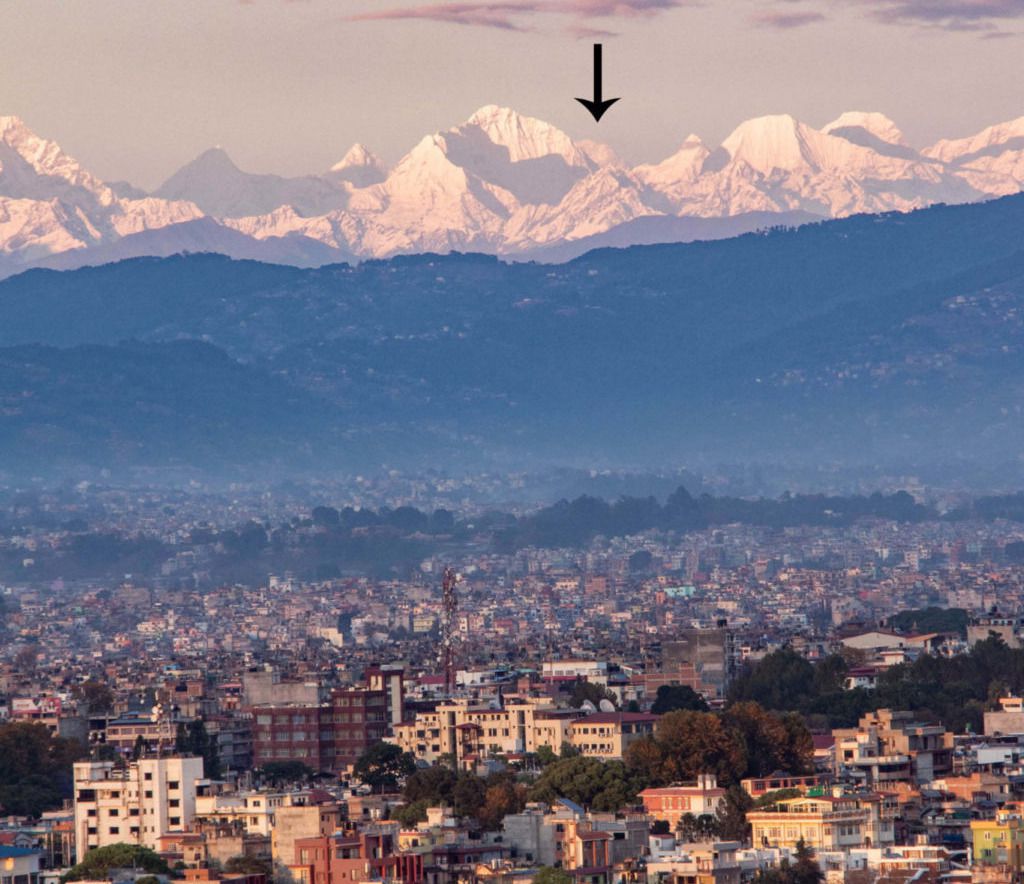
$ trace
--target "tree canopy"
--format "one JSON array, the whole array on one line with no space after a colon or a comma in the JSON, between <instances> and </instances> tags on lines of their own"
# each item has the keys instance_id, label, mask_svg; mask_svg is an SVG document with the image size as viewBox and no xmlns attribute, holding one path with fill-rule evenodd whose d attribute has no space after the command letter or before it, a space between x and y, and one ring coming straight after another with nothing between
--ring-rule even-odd
<instances>
[{"instance_id":1,"label":"tree canopy","mask_svg":"<svg viewBox=\"0 0 1024 884\"><path fill-rule=\"evenodd\" d=\"M133 844L119 843L90 850L82 861L76 865L63 877L62 881L101 880L108 878L111 870L118 869L136 869L156 875L168 875L170 870L167 864L159 855L149 848Z\"/></svg>"},{"instance_id":2,"label":"tree canopy","mask_svg":"<svg viewBox=\"0 0 1024 884\"><path fill-rule=\"evenodd\" d=\"M368 748L355 763L354 770L356 777L376 791L380 792L396 789L401 781L416 772L415 758L393 743L377 742Z\"/></svg>"},{"instance_id":3,"label":"tree canopy","mask_svg":"<svg viewBox=\"0 0 1024 884\"><path fill-rule=\"evenodd\" d=\"M85 755L84 749L78 742L52 735L45 725L28 722L15 722L0 725L0 807L8 814L38 817L43 811L59 807L64 799L71 796L72 763Z\"/></svg>"},{"instance_id":4,"label":"tree canopy","mask_svg":"<svg viewBox=\"0 0 1024 884\"><path fill-rule=\"evenodd\" d=\"M629 769L621 762L616 761L606 762L581 756L559 760L549 765L531 787L528 794L529 800L542 801L551 804L559 798L566 798L595 811L613 811L636 803L638 794L647 784L641 771Z\"/></svg>"}]
</instances>

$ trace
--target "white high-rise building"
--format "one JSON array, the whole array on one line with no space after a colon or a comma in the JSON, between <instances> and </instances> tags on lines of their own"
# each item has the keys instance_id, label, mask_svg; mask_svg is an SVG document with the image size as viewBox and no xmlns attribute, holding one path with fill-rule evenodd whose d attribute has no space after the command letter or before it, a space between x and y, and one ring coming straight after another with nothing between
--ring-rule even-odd
<instances>
[{"instance_id":1,"label":"white high-rise building","mask_svg":"<svg viewBox=\"0 0 1024 884\"><path fill-rule=\"evenodd\" d=\"M79 863L91 849L122 843L138 844L155 849L161 836L186 830L195 815L197 783L204 779L203 760L198 757L170 757L137 760L124 769L117 768L113 762L79 762L74 764L74 797L76 853Z\"/></svg>"}]
</instances>

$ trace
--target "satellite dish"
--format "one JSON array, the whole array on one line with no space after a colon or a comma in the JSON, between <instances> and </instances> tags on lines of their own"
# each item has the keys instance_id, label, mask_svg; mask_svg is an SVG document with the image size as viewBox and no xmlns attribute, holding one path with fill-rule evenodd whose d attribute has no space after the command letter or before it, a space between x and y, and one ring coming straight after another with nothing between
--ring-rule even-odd
<instances>
[{"instance_id":1,"label":"satellite dish","mask_svg":"<svg viewBox=\"0 0 1024 884\"><path fill-rule=\"evenodd\" d=\"M605 712L615 712L615 706L610 699L605 698L600 701L599 707L600 711Z\"/></svg>"},{"instance_id":2,"label":"satellite dish","mask_svg":"<svg viewBox=\"0 0 1024 884\"><path fill-rule=\"evenodd\" d=\"M593 703L589 700L585 700L581 705L581 711L588 713L594 713L598 710Z\"/></svg>"}]
</instances>

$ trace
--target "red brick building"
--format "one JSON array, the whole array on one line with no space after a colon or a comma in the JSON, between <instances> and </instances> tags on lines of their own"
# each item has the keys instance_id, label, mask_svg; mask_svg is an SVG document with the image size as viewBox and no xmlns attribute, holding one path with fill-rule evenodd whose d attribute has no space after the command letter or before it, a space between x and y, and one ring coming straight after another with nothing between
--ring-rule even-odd
<instances>
[{"instance_id":1,"label":"red brick building","mask_svg":"<svg viewBox=\"0 0 1024 884\"><path fill-rule=\"evenodd\" d=\"M383 739L389 725L389 699L387 690L339 689L333 692L328 702L315 705L271 705L254 707L253 752L255 766L259 767L274 762L294 761L304 763L314 770L336 772L344 771L370 746Z\"/></svg>"},{"instance_id":2,"label":"red brick building","mask_svg":"<svg viewBox=\"0 0 1024 884\"><path fill-rule=\"evenodd\" d=\"M288 867L292 877L302 884L343 884L368 880L401 882L401 884L420 884L424 879L422 853L399 853L394 832L383 826L353 831L336 832L330 836L298 839L295 845L296 863Z\"/></svg>"}]
</instances>

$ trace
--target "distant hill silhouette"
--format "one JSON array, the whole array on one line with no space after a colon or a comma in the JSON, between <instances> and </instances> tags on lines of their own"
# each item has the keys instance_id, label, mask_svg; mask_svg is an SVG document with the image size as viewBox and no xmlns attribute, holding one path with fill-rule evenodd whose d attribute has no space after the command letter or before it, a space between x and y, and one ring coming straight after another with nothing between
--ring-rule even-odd
<instances>
[{"instance_id":1,"label":"distant hill silhouette","mask_svg":"<svg viewBox=\"0 0 1024 884\"><path fill-rule=\"evenodd\" d=\"M0 285L0 461L40 467L58 454L94 464L214 464L244 471L272 461L283 469L370 462L396 464L638 464L733 460L818 465L833 463L990 463L1016 459L1024 423L1024 243L1024 195L981 204L933 208L906 215L864 216L718 241L597 250L563 265L508 264L480 255L419 256L307 270L203 255L135 259L67 272L32 270ZM190 339L205 342L201 360L174 349Z\"/></svg>"}]
</instances>

